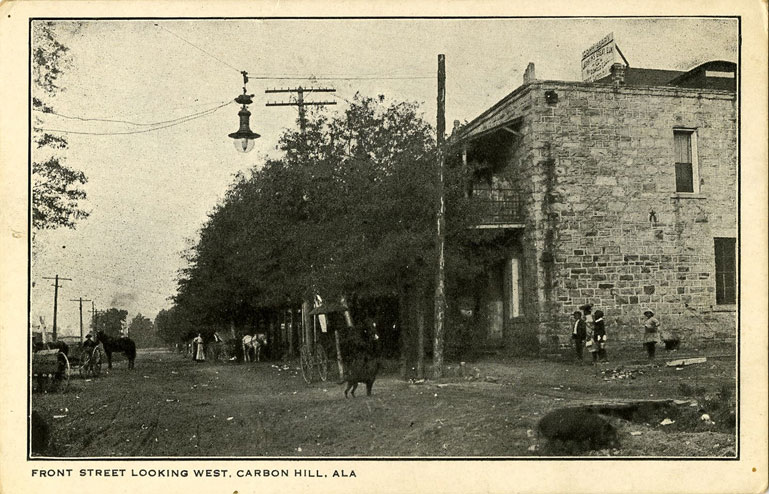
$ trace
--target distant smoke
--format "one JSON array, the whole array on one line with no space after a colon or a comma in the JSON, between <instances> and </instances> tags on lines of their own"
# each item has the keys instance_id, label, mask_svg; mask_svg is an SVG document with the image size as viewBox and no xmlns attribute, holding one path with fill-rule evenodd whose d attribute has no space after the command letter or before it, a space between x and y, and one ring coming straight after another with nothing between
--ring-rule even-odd
<instances>
[{"instance_id":1,"label":"distant smoke","mask_svg":"<svg viewBox=\"0 0 769 494\"><path fill-rule=\"evenodd\" d=\"M125 309L130 306L137 303L138 299L138 295L134 293L128 292L116 292L113 296L110 302L110 307Z\"/></svg>"}]
</instances>

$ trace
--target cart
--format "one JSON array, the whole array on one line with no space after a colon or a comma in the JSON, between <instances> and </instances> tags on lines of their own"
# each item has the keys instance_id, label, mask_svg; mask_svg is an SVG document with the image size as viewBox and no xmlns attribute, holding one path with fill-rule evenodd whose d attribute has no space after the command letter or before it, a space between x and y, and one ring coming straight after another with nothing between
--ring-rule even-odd
<instances>
[{"instance_id":1,"label":"cart","mask_svg":"<svg viewBox=\"0 0 769 494\"><path fill-rule=\"evenodd\" d=\"M314 373L316 373L322 382L328 380L329 366L328 357L323 345L319 340L316 323L318 316L347 310L346 306L329 304L331 305L322 305L311 310L309 313L313 317L312 340L305 339L300 348L300 363L302 375L307 384L313 383Z\"/></svg>"},{"instance_id":2,"label":"cart","mask_svg":"<svg viewBox=\"0 0 769 494\"><path fill-rule=\"evenodd\" d=\"M102 364L102 353L99 345L89 351L85 349L82 350L80 360L79 373L81 378L96 377L100 376Z\"/></svg>"},{"instance_id":3,"label":"cart","mask_svg":"<svg viewBox=\"0 0 769 494\"><path fill-rule=\"evenodd\" d=\"M31 371L33 388L37 384L37 391L42 392L51 392L55 391L64 392L68 388L70 376L70 366L68 358L64 353L57 349L43 350L33 353L32 358L32 367Z\"/></svg>"}]
</instances>

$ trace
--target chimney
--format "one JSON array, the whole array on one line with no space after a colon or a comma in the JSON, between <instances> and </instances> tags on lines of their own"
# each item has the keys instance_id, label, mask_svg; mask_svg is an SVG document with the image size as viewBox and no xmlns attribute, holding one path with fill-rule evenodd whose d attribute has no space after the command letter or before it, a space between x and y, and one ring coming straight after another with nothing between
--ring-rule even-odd
<instances>
[{"instance_id":1,"label":"chimney","mask_svg":"<svg viewBox=\"0 0 769 494\"><path fill-rule=\"evenodd\" d=\"M611 81L614 86L621 86L625 85L626 66L620 63L616 63L611 66Z\"/></svg>"},{"instance_id":2,"label":"chimney","mask_svg":"<svg viewBox=\"0 0 769 494\"><path fill-rule=\"evenodd\" d=\"M530 62L527 67L524 73L523 78L523 85L527 84L536 80L535 71L535 67L534 63Z\"/></svg>"},{"instance_id":3,"label":"chimney","mask_svg":"<svg viewBox=\"0 0 769 494\"><path fill-rule=\"evenodd\" d=\"M453 124L452 135L456 133L457 133L461 126L461 124L460 120L454 120Z\"/></svg>"}]
</instances>

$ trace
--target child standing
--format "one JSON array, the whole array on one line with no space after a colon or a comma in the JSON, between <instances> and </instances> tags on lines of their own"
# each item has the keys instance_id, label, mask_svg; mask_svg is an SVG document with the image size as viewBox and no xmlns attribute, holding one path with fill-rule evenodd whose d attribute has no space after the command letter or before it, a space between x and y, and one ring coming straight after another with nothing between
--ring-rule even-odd
<instances>
[{"instance_id":1,"label":"child standing","mask_svg":"<svg viewBox=\"0 0 769 494\"><path fill-rule=\"evenodd\" d=\"M646 319L644 323L644 345L646 349L649 361L653 361L655 357L656 343L660 340L659 335L659 330L660 324L659 320L654 317L654 313L650 310L643 312Z\"/></svg>"},{"instance_id":2,"label":"child standing","mask_svg":"<svg viewBox=\"0 0 769 494\"><path fill-rule=\"evenodd\" d=\"M576 310L573 314L572 329L572 338L574 342L576 358L579 362L583 362L583 349L585 345L585 340L587 335L586 324L582 317L582 312Z\"/></svg>"},{"instance_id":3,"label":"child standing","mask_svg":"<svg viewBox=\"0 0 769 494\"><path fill-rule=\"evenodd\" d=\"M599 360L603 362L608 362L606 350L606 334L604 318L604 313L600 310L596 310L594 317L594 323L593 336L595 351L593 355L593 361Z\"/></svg>"}]
</instances>

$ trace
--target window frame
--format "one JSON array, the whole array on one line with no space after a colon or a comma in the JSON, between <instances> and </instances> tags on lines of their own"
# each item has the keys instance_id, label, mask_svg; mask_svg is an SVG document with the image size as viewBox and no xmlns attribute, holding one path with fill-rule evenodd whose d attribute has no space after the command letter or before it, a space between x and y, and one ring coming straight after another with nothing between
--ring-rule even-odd
<instances>
[{"instance_id":1,"label":"window frame","mask_svg":"<svg viewBox=\"0 0 769 494\"><path fill-rule=\"evenodd\" d=\"M673 162L674 166L674 170L675 193L683 195L693 195L700 194L700 175L699 170L698 147L697 129L685 127L673 127L673 149L675 154L675 138L676 134L687 134L689 137L689 142L691 158L692 191L679 191L677 185L678 179L675 167L678 163L675 155Z\"/></svg>"},{"instance_id":2,"label":"window frame","mask_svg":"<svg viewBox=\"0 0 769 494\"><path fill-rule=\"evenodd\" d=\"M713 241L714 251L714 264L715 298L716 306L728 306L736 304L738 287L737 276L738 267L737 266L738 261L737 256L737 243L735 237L714 237ZM731 247L733 256L731 272L723 269L719 270L719 251L723 250L718 248L719 242L723 245L727 244ZM719 282L720 284L719 274L733 274L730 280L732 290L733 298L727 300L726 297L728 291L725 286L721 294L719 292ZM719 301L719 294L721 299Z\"/></svg>"}]
</instances>

